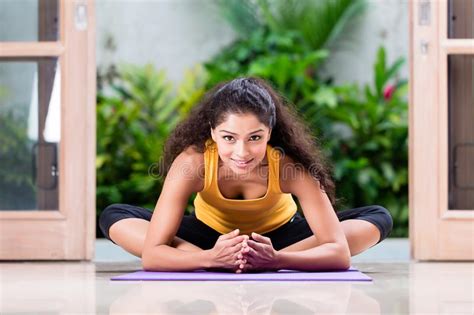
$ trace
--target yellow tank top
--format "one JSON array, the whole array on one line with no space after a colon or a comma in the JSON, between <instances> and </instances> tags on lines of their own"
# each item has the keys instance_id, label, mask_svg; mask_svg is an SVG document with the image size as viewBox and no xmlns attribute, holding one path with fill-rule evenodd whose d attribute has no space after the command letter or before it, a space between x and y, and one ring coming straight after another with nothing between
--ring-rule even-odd
<instances>
[{"instance_id":1,"label":"yellow tank top","mask_svg":"<svg viewBox=\"0 0 474 315\"><path fill-rule=\"evenodd\" d=\"M297 206L291 194L281 192L279 182L279 168L280 152L267 144L267 148L266 153L269 166L267 193L262 197L255 199L242 200L225 198L221 193L218 187L217 178L218 163L219 159L216 143L212 139L206 140L206 148L204 153L205 169L205 181L203 190L197 193L194 203L196 217L201 221L220 233L225 234L237 228L240 228L240 233L249 235L253 232L263 234L276 229L288 222L297 211Z\"/></svg>"}]
</instances>

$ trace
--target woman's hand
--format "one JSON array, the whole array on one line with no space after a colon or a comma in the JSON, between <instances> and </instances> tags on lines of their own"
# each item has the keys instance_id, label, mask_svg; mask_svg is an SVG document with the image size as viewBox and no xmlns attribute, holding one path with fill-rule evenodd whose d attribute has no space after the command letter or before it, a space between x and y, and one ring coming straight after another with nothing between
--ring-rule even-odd
<instances>
[{"instance_id":1,"label":"woman's hand","mask_svg":"<svg viewBox=\"0 0 474 315\"><path fill-rule=\"evenodd\" d=\"M229 233L219 236L214 247L210 250L211 256L212 264L210 269L217 270L225 269L226 270L231 270L235 272L239 272L239 268L237 256L241 251L243 242L250 238L246 235L239 235L239 228Z\"/></svg>"},{"instance_id":2,"label":"woman's hand","mask_svg":"<svg viewBox=\"0 0 474 315\"><path fill-rule=\"evenodd\" d=\"M271 240L269 238L253 232L252 237L253 240L250 240L243 242L241 252L237 255L238 261L237 261L240 272L251 271L265 271L276 270L278 269L277 252L273 247Z\"/></svg>"}]
</instances>

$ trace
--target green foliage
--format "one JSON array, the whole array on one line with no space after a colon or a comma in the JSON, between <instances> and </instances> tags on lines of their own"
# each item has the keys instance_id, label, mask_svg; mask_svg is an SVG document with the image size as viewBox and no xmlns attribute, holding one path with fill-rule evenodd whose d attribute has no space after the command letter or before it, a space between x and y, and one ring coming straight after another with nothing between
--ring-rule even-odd
<instances>
[{"instance_id":1,"label":"green foliage","mask_svg":"<svg viewBox=\"0 0 474 315\"><path fill-rule=\"evenodd\" d=\"M320 1L306 0L281 0L277 1L261 0L260 3L269 26L272 32L281 33L290 30L299 32L312 49L320 49L330 46L334 40L338 38L342 31L351 19L362 11L365 6L365 1L361 0L324 0Z\"/></svg>"},{"instance_id":2,"label":"green foliage","mask_svg":"<svg viewBox=\"0 0 474 315\"><path fill-rule=\"evenodd\" d=\"M314 81L316 86L318 78L316 74L318 66L328 57L329 53L326 49L335 40L339 37L352 18L361 12L365 8L366 0L323 0L319 1L305 0L278 0L274 1L262 0L216 0L223 16L235 29L240 34L240 38L204 65L210 74L207 86L208 88L222 81L229 80L241 75L253 75L265 77L275 83L277 88L292 92L286 95L293 101L300 97L301 88L315 88L310 84Z\"/></svg>"},{"instance_id":3,"label":"green foliage","mask_svg":"<svg viewBox=\"0 0 474 315\"><path fill-rule=\"evenodd\" d=\"M192 72L188 72L183 83L178 89L177 93L173 92L172 85L167 80L163 71L157 71L151 64L141 67L128 65L121 68L118 73L110 92L99 91L97 98L97 157L96 161L97 175L97 201L98 215L108 204L125 202L149 208L153 208L161 190L163 180L158 173L158 167L165 141L170 133L181 119L186 116L191 108L204 92L202 85L202 69L197 68Z\"/></svg>"},{"instance_id":4,"label":"green foliage","mask_svg":"<svg viewBox=\"0 0 474 315\"><path fill-rule=\"evenodd\" d=\"M328 52L324 50L312 51L306 44L301 36L297 33L293 32L289 32L279 35L274 34L264 30L254 32L248 39L243 39L236 42L231 46L225 49L209 62L205 64L206 69L209 74L209 79L206 86L210 87L225 80L229 80L242 75L255 75L267 78L271 77L278 87L285 87L288 85L297 85L289 89L298 90L309 79L314 79L314 74L317 67L327 56Z\"/></svg>"},{"instance_id":5,"label":"green foliage","mask_svg":"<svg viewBox=\"0 0 474 315\"><path fill-rule=\"evenodd\" d=\"M267 0L217 0L222 15L240 36L242 39L246 39L256 31L268 30L271 34L282 35L289 31L301 34L305 42L314 50L328 47L336 40L353 17L361 13L366 8L366 0L360 0Z\"/></svg>"},{"instance_id":6,"label":"green foliage","mask_svg":"<svg viewBox=\"0 0 474 315\"><path fill-rule=\"evenodd\" d=\"M262 26L261 22L259 19L257 10L256 5L254 1L244 0L216 0L221 15L232 27L241 37L246 37L246 36Z\"/></svg>"},{"instance_id":7,"label":"green foliage","mask_svg":"<svg viewBox=\"0 0 474 315\"><path fill-rule=\"evenodd\" d=\"M366 85L362 92L357 86L344 86L332 88L337 98L337 102L332 104L326 103L320 113L322 119L315 118L310 121L314 127L318 124L324 127L324 131L326 148L335 166L334 173L337 184L338 195L342 197L343 204L350 207L368 204L381 204L390 210L394 219L394 229L391 236L407 236L408 216L408 136L407 115L408 107L406 98L407 90L407 83L403 80L399 80L395 77L404 61L401 57L391 66L387 67L384 49L380 48L374 68L374 82L372 86ZM393 94L388 94L389 89L393 89Z\"/></svg>"}]
</instances>

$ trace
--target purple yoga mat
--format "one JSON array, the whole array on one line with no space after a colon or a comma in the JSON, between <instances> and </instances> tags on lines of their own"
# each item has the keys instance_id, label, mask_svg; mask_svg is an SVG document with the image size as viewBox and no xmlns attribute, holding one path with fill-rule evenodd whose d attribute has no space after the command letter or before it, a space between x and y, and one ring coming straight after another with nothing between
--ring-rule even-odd
<instances>
[{"instance_id":1,"label":"purple yoga mat","mask_svg":"<svg viewBox=\"0 0 474 315\"><path fill-rule=\"evenodd\" d=\"M113 277L110 279L117 281L121 280L130 281L371 281L373 279L352 267L346 271L314 272L303 272L291 270L280 270L276 272L248 273L237 274L233 273L217 272L210 272L201 270L189 272L155 272L139 271Z\"/></svg>"}]
</instances>

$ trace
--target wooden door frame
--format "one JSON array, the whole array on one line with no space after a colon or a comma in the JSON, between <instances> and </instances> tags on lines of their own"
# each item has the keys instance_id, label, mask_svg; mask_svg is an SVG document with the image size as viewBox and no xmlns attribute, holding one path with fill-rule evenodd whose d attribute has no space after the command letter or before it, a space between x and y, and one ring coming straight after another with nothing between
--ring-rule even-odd
<instances>
[{"instance_id":1,"label":"wooden door frame","mask_svg":"<svg viewBox=\"0 0 474 315\"><path fill-rule=\"evenodd\" d=\"M474 260L474 210L453 209L448 209L448 106L448 75L447 56L455 54L465 54L474 55L474 39L448 39L448 0L432 1L416 0L410 2L409 14L410 44L410 100L409 123L409 231L412 258L419 260ZM429 3L429 24L420 23L420 6Z\"/></svg>"},{"instance_id":2,"label":"wooden door frame","mask_svg":"<svg viewBox=\"0 0 474 315\"><path fill-rule=\"evenodd\" d=\"M0 211L0 259L17 260L30 259L89 260L94 257L96 212L95 203L96 110L95 17L94 0L60 0L59 15L59 40L54 42L0 42L0 60L9 58L29 60L39 57L57 57L61 71L61 135L59 155L59 210L23 211ZM76 28L74 12L78 6L85 6L87 14L87 29Z\"/></svg>"}]
</instances>

